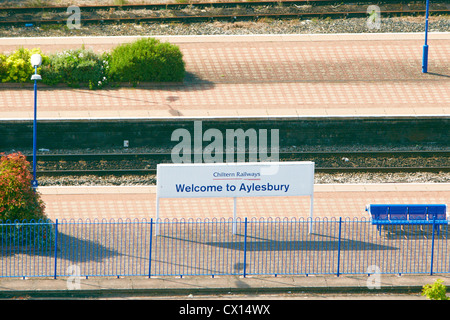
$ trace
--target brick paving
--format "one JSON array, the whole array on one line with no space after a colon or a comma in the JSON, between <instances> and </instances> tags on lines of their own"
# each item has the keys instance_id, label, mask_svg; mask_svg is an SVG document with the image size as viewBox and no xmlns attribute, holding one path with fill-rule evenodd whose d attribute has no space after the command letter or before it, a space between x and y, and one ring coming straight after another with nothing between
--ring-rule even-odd
<instances>
[{"instance_id":1,"label":"brick paving","mask_svg":"<svg viewBox=\"0 0 450 320\"><path fill-rule=\"evenodd\" d=\"M430 38L430 74L420 74L422 39L413 35L341 36L322 36L284 37L192 38L175 38L184 54L188 73L184 84L158 85L94 91L62 88L45 89L41 86L38 96L39 118L61 119L66 118L210 116L243 116L286 115L290 116L317 115L450 115L450 71L448 61L449 35L439 35L439 39ZM39 187L50 219L155 219L156 196L153 187L122 188L53 188ZM369 218L363 208L370 203L447 203L450 198L450 186L446 184L384 184L380 185L317 185L314 197L314 216L332 218ZM237 209L239 217L264 218L309 217L309 199L305 197L258 198L238 198ZM159 217L171 219L196 219L232 217L233 199L161 199ZM0 90L0 119L23 119L32 117L32 86L16 87L3 84ZM49 45L49 40L35 39L9 41L1 40L0 52L11 50L18 46L34 47L39 46L46 52L81 46L79 39L59 39ZM106 50L125 38L106 40L96 39L85 46L97 51Z\"/></svg>"},{"instance_id":2,"label":"brick paving","mask_svg":"<svg viewBox=\"0 0 450 320\"><path fill-rule=\"evenodd\" d=\"M148 187L123 188L119 187L95 188L84 187L65 188L41 187L42 197L46 205L46 213L50 219L107 219L145 219L149 220L156 217L156 196L154 188ZM314 197L314 216L322 218L369 218L364 209L367 204L382 203L448 203L450 199L450 184L386 184L376 185L316 185ZM296 217L309 218L310 197L259 197L255 198L237 198L237 216L243 218L275 218ZM160 199L160 219L182 219L229 218L233 216L233 199L227 198L199 198L195 199Z\"/></svg>"},{"instance_id":3,"label":"brick paving","mask_svg":"<svg viewBox=\"0 0 450 320\"><path fill-rule=\"evenodd\" d=\"M59 87L49 89L41 86L38 95L39 119L126 117L287 116L373 115L450 115L450 71L448 60L450 49L450 34L430 34L430 51L429 74L421 74L422 35L410 34L261 36L217 37L162 37L163 41L179 44L186 62L187 74L184 83L101 90L70 89ZM129 193L119 194L95 193L91 191L79 194L43 194L49 218L154 218L155 204L155 193ZM365 215L364 206L368 203L416 203L420 202L447 203L449 198L448 186L443 191L402 191L390 190L339 192L334 190L317 192L315 196L315 216L332 216L361 217ZM79 48L82 44L96 51L107 50L119 43L134 40L126 37L107 37L103 38L59 38L1 39L0 52L11 51L19 46L40 47L47 53L70 48ZM238 199L238 215L250 217L263 217L309 216L309 199L258 198L254 199ZM170 200L163 199L161 203L161 217L190 217L194 218L232 216L232 199ZM3 84L0 93L0 119L32 118L33 93L31 84L20 87Z\"/></svg>"},{"instance_id":4,"label":"brick paving","mask_svg":"<svg viewBox=\"0 0 450 320\"><path fill-rule=\"evenodd\" d=\"M180 46L186 63L187 75L183 84L159 85L148 85L129 88L99 90L71 89L60 87L48 89L41 85L38 95L38 118L167 117L186 116L251 116L372 115L450 115L450 68L448 62L448 53L450 49L450 35L444 34L435 39L430 35L430 58L428 74L421 74L422 40L420 36L393 34L367 38L358 36L337 40L338 36L294 37L230 37L219 38L185 37L163 38ZM0 93L0 118L31 118L33 101L32 83L21 87L3 84ZM47 53L81 46L79 39L64 39L58 44L40 38L34 39L1 41L0 52L10 51L19 46L34 47L39 46ZM89 42L85 39L86 47L100 52L130 39L117 37Z\"/></svg>"},{"instance_id":5,"label":"brick paving","mask_svg":"<svg viewBox=\"0 0 450 320\"><path fill-rule=\"evenodd\" d=\"M366 224L343 223L342 234L337 232L337 223L314 223L314 232L309 234L306 224L291 224L249 223L244 234L243 224L239 223L235 234L231 234L231 224L163 224L153 225L154 233L150 233L149 223L77 223L79 218L84 222L105 218L108 222L145 217L149 221L154 212L155 187L40 187L50 218L59 218L58 237L59 250L55 251L53 246L43 248L41 252L31 255L14 249L14 253L2 259L2 276L70 276L69 266L78 265L81 275L94 276L140 275L147 276L151 272L152 276L161 276L242 274L245 265L247 274L336 274L339 265L341 273L357 274L365 272L370 265L377 265L382 272L399 274L429 272L432 246L429 236L429 229L405 236L405 231L400 231L400 237L381 235L373 228L366 228ZM341 217L351 219L365 217L364 208L366 203L388 202L392 203L445 202L450 198L449 184L376 184L370 185L316 185L315 200L315 216L333 218ZM230 217L229 206L222 199L198 200L185 200L169 201L163 204L164 218L194 218L212 218ZM287 218L290 210L297 217L305 217L302 201L287 201L283 198L257 199L239 199L239 217L258 218ZM436 237L434 273L448 272L447 237ZM338 250L338 233L343 247ZM341 258L338 264L337 249ZM213 205L216 211L209 210ZM56 251L57 263L54 258Z\"/></svg>"}]
</instances>

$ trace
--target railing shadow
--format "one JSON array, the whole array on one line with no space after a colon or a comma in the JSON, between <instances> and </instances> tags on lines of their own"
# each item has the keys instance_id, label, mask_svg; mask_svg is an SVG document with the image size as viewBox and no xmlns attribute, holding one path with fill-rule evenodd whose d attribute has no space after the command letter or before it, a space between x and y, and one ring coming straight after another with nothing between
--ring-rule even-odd
<instances>
[{"instance_id":1,"label":"railing shadow","mask_svg":"<svg viewBox=\"0 0 450 320\"><path fill-rule=\"evenodd\" d=\"M71 221L58 224L58 231L56 231L55 223L51 222L35 224L29 223L22 225L15 223L8 224L8 229L6 233L5 229L5 225L1 225L0 236L0 257L5 258L10 258L21 255L27 255L32 257L55 258L72 263L100 262L106 259L118 257L124 257L133 258L139 255L135 248L131 248L130 243L136 244L141 236L142 231L132 229L136 234L130 232L132 224L124 222L120 227L110 227L118 224L111 223L106 221L100 222L79 222ZM140 226L145 226L149 224L143 222ZM146 255L146 251L142 250L142 254Z\"/></svg>"},{"instance_id":2,"label":"railing shadow","mask_svg":"<svg viewBox=\"0 0 450 320\"><path fill-rule=\"evenodd\" d=\"M436 73L430 72L428 72L428 74L440 77L450 78L450 75Z\"/></svg>"},{"instance_id":3,"label":"railing shadow","mask_svg":"<svg viewBox=\"0 0 450 320\"><path fill-rule=\"evenodd\" d=\"M340 243L336 240L332 241L308 240L301 240L297 241L287 240L274 240L254 241L224 242L210 242L204 243L210 246L225 248L235 247L237 250L244 251L244 244L245 246L245 250L249 252L283 251L335 251L339 250L339 244L341 250L351 250L355 251L372 250L398 250L397 247L361 241L342 239Z\"/></svg>"}]
</instances>

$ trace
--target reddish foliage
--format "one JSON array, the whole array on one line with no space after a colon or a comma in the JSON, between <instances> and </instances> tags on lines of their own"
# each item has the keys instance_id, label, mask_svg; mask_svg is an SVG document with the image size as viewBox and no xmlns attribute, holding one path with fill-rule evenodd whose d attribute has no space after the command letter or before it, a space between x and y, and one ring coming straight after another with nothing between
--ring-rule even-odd
<instances>
[{"instance_id":1,"label":"reddish foliage","mask_svg":"<svg viewBox=\"0 0 450 320\"><path fill-rule=\"evenodd\" d=\"M31 187L32 175L30 171L30 164L22 153L18 152L9 155L1 154L0 163L0 220L4 221L9 220L13 221L16 220L33 220L46 219L45 212L45 206L43 202L40 198L40 194Z\"/></svg>"}]
</instances>

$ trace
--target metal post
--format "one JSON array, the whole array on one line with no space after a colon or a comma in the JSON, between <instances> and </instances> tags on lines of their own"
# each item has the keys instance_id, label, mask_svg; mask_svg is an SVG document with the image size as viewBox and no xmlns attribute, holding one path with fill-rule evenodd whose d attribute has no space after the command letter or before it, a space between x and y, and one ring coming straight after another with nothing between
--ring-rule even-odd
<instances>
[{"instance_id":1,"label":"metal post","mask_svg":"<svg viewBox=\"0 0 450 320\"><path fill-rule=\"evenodd\" d=\"M309 229L309 233L310 235L313 231L313 210L314 202L314 198L313 194L311 194L310 199L310 220Z\"/></svg>"},{"instance_id":2,"label":"metal post","mask_svg":"<svg viewBox=\"0 0 450 320\"><path fill-rule=\"evenodd\" d=\"M342 217L340 217L339 220L339 228L338 245L338 253L337 270L337 277L339 277L340 273L340 257L341 239L341 233L342 221Z\"/></svg>"},{"instance_id":3,"label":"metal post","mask_svg":"<svg viewBox=\"0 0 450 320\"><path fill-rule=\"evenodd\" d=\"M233 199L233 220L232 229L233 235L235 235L237 231L236 229L237 229L236 223L237 217L237 201L235 196Z\"/></svg>"},{"instance_id":4,"label":"metal post","mask_svg":"<svg viewBox=\"0 0 450 320\"><path fill-rule=\"evenodd\" d=\"M423 48L422 70L422 73L427 73L428 65L428 42L427 44L428 36L428 30L429 10L429 0L427 0L426 3L426 12L425 31L425 42Z\"/></svg>"},{"instance_id":5,"label":"metal post","mask_svg":"<svg viewBox=\"0 0 450 320\"><path fill-rule=\"evenodd\" d=\"M56 219L55 226L55 239L54 256L55 261L54 264L54 279L58 278L57 277L57 249L58 241L57 243L58 235L58 219Z\"/></svg>"},{"instance_id":6,"label":"metal post","mask_svg":"<svg viewBox=\"0 0 450 320\"><path fill-rule=\"evenodd\" d=\"M432 232L432 239L431 256L430 271L430 275L433 275L433 269L434 251L435 233L435 221L436 217L435 215L433 219Z\"/></svg>"},{"instance_id":7,"label":"metal post","mask_svg":"<svg viewBox=\"0 0 450 320\"><path fill-rule=\"evenodd\" d=\"M149 254L149 273L148 278L151 278L151 271L152 253L152 247L153 229L153 220L151 217L150 226L150 237Z\"/></svg>"},{"instance_id":8,"label":"metal post","mask_svg":"<svg viewBox=\"0 0 450 320\"><path fill-rule=\"evenodd\" d=\"M159 204L159 197L157 193L156 200L156 215L155 232L156 236L160 235L159 234L159 209L160 205Z\"/></svg>"},{"instance_id":9,"label":"metal post","mask_svg":"<svg viewBox=\"0 0 450 320\"><path fill-rule=\"evenodd\" d=\"M34 112L33 133L33 175L32 188L37 189L38 185L36 174L36 147L37 141L36 143L37 137L37 80L35 77L34 82ZM35 66L35 76L37 73L37 66Z\"/></svg>"},{"instance_id":10,"label":"metal post","mask_svg":"<svg viewBox=\"0 0 450 320\"><path fill-rule=\"evenodd\" d=\"M246 264L247 246L247 217L245 217L244 224L244 254L243 271L243 276L245 279L246 275Z\"/></svg>"}]
</instances>

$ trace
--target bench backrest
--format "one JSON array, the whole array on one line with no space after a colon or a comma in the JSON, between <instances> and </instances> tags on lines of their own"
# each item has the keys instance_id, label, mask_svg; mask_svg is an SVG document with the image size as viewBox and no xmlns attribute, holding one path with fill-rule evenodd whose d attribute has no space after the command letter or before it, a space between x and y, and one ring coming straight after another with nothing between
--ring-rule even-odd
<instances>
[{"instance_id":1,"label":"bench backrest","mask_svg":"<svg viewBox=\"0 0 450 320\"><path fill-rule=\"evenodd\" d=\"M446 211L446 207L444 206L431 206L433 207L429 207L428 212L429 219L431 220L434 218L437 220L443 220L447 219Z\"/></svg>"},{"instance_id":2,"label":"bench backrest","mask_svg":"<svg viewBox=\"0 0 450 320\"><path fill-rule=\"evenodd\" d=\"M426 220L430 221L437 220L447 220L447 208L446 204L414 204L410 205L396 204L371 204L366 207L366 211L368 211L373 220L384 220L388 221L403 220Z\"/></svg>"},{"instance_id":3,"label":"bench backrest","mask_svg":"<svg viewBox=\"0 0 450 320\"><path fill-rule=\"evenodd\" d=\"M428 218L427 213L428 215L428 207L426 206L412 206L408 208L409 210L409 216L410 220L427 220Z\"/></svg>"}]
</instances>

